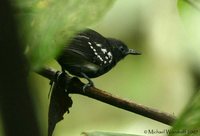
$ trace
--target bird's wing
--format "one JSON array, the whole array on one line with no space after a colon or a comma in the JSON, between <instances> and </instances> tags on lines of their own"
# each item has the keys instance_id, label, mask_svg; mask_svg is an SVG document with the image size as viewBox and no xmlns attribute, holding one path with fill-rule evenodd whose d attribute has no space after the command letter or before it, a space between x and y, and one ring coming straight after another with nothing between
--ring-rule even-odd
<instances>
[{"instance_id":1,"label":"bird's wing","mask_svg":"<svg viewBox=\"0 0 200 136\"><path fill-rule=\"evenodd\" d=\"M111 48L108 42L107 43L107 39L98 33L90 29L88 29L84 31L77 34L72 40L68 47L65 48L66 51L71 51L76 53L80 55L88 61L100 66L102 65L106 66L107 65L112 61L112 57Z\"/></svg>"},{"instance_id":2,"label":"bird's wing","mask_svg":"<svg viewBox=\"0 0 200 136\"><path fill-rule=\"evenodd\" d=\"M95 73L99 70L100 66L88 61L87 58L84 57L78 53L77 53L70 51L66 51L62 56L57 59L57 60L60 64L63 67L70 73L77 76L82 77L81 73L79 72L82 72L86 74L90 77L96 77Z\"/></svg>"}]
</instances>

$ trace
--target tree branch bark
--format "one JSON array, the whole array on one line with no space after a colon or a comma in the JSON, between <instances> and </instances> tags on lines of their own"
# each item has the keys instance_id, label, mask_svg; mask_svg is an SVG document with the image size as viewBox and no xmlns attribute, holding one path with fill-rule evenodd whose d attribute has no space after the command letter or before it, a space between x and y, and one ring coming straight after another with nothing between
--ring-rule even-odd
<instances>
[{"instance_id":1,"label":"tree branch bark","mask_svg":"<svg viewBox=\"0 0 200 136\"><path fill-rule=\"evenodd\" d=\"M65 82L69 84L68 85L67 91L72 94L80 94L100 101L111 105L128 111L138 114L143 116L157 121L168 125L172 125L175 120L176 120L175 116L169 114L140 104L135 103L131 101L125 100L121 98L115 96L105 91L98 89L94 87L88 87L84 92L83 89L82 89L85 84L81 82L78 78L74 77L73 78L67 75L68 77L67 76L68 81ZM60 72L50 68L45 68L36 73L49 79L49 80L56 81L57 75L62 72Z\"/></svg>"}]
</instances>

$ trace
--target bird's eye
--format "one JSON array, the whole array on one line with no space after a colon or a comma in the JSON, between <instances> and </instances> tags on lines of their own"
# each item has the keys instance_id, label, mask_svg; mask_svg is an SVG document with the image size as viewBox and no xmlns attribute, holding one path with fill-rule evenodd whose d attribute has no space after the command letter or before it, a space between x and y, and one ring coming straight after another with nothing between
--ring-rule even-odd
<instances>
[{"instance_id":1,"label":"bird's eye","mask_svg":"<svg viewBox=\"0 0 200 136\"><path fill-rule=\"evenodd\" d=\"M121 52L125 52L123 51L125 50L122 46L119 48Z\"/></svg>"}]
</instances>

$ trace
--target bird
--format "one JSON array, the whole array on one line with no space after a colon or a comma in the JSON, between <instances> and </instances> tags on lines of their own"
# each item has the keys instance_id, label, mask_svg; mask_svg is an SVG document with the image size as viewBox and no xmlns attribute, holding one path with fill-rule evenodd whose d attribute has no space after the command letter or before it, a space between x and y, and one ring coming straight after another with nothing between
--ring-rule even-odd
<instances>
[{"instance_id":1,"label":"bird","mask_svg":"<svg viewBox=\"0 0 200 136\"><path fill-rule=\"evenodd\" d=\"M91 78L95 78L100 76L106 73L112 69L117 63L125 57L130 54L133 55L141 55L141 53L140 52L133 49L129 49L126 44L125 45L122 41L112 38L107 38L102 35L99 33L91 29L88 28L78 33L69 41L69 44L66 44L61 52L57 57L56 59L58 63L59 63L64 73L66 71L73 75L81 78L85 78L88 82L84 87L83 91L86 87L90 86L94 86L94 84Z\"/></svg>"}]
</instances>

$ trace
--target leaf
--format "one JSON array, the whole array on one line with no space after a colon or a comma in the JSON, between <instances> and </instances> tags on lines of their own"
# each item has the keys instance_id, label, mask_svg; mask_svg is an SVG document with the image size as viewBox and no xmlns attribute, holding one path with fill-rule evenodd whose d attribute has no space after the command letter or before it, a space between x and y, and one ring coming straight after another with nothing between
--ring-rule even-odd
<instances>
[{"instance_id":1,"label":"leaf","mask_svg":"<svg viewBox=\"0 0 200 136\"><path fill-rule=\"evenodd\" d=\"M200 26L199 28L200 20L200 1L198 0L178 0L178 9L182 20L184 25L185 31L185 35L183 36L186 36L184 43L186 43L185 45L187 50L187 54L188 53L193 55L187 55L192 58L189 58L196 61L197 62L194 62L196 66L197 64L199 68L200 66L200 45Z\"/></svg>"},{"instance_id":2,"label":"leaf","mask_svg":"<svg viewBox=\"0 0 200 136\"><path fill-rule=\"evenodd\" d=\"M172 130L171 131L172 133L175 132L175 133L171 135L176 136L181 134L181 136L186 136L190 135L195 136L199 136L200 134L200 92L197 93L194 98L192 98L190 102L188 104L185 111L183 113L174 125Z\"/></svg>"},{"instance_id":3,"label":"leaf","mask_svg":"<svg viewBox=\"0 0 200 136\"><path fill-rule=\"evenodd\" d=\"M72 102L71 97L68 96L68 94L65 89L66 87L66 77L65 73L61 73L58 77L58 81L53 83L53 87L51 95L49 108L48 119L48 136L52 136L52 134L54 130L57 123L63 119L63 115L67 112L69 113L69 109L72 105Z\"/></svg>"},{"instance_id":4,"label":"leaf","mask_svg":"<svg viewBox=\"0 0 200 136\"><path fill-rule=\"evenodd\" d=\"M187 48L190 54L192 54L193 55L187 55L194 58L191 59L195 61L193 63L199 67L200 65L200 38L200 26L199 28L200 20L200 1L196 0L179 0L178 3L179 12L183 21L187 36ZM185 110L180 117L175 123L170 135L177 136L175 135L191 136L189 135L195 136L199 136L200 134L200 92L197 92L197 93L189 102Z\"/></svg>"},{"instance_id":5,"label":"leaf","mask_svg":"<svg viewBox=\"0 0 200 136\"><path fill-rule=\"evenodd\" d=\"M42 66L47 61L55 57L60 50L69 40L76 32L81 30L99 20L106 12L115 0L58 0L28 0L30 1L24 0L17 0L12 2L14 7L15 7L15 11L16 17L18 21L19 27L19 35L21 39L25 42L26 48L26 54L32 67L32 68L36 69Z\"/></svg>"},{"instance_id":6,"label":"leaf","mask_svg":"<svg viewBox=\"0 0 200 136\"><path fill-rule=\"evenodd\" d=\"M83 132L82 134L85 136L142 136L140 135L128 134L120 133L106 132L94 131L96 132Z\"/></svg>"}]
</instances>

